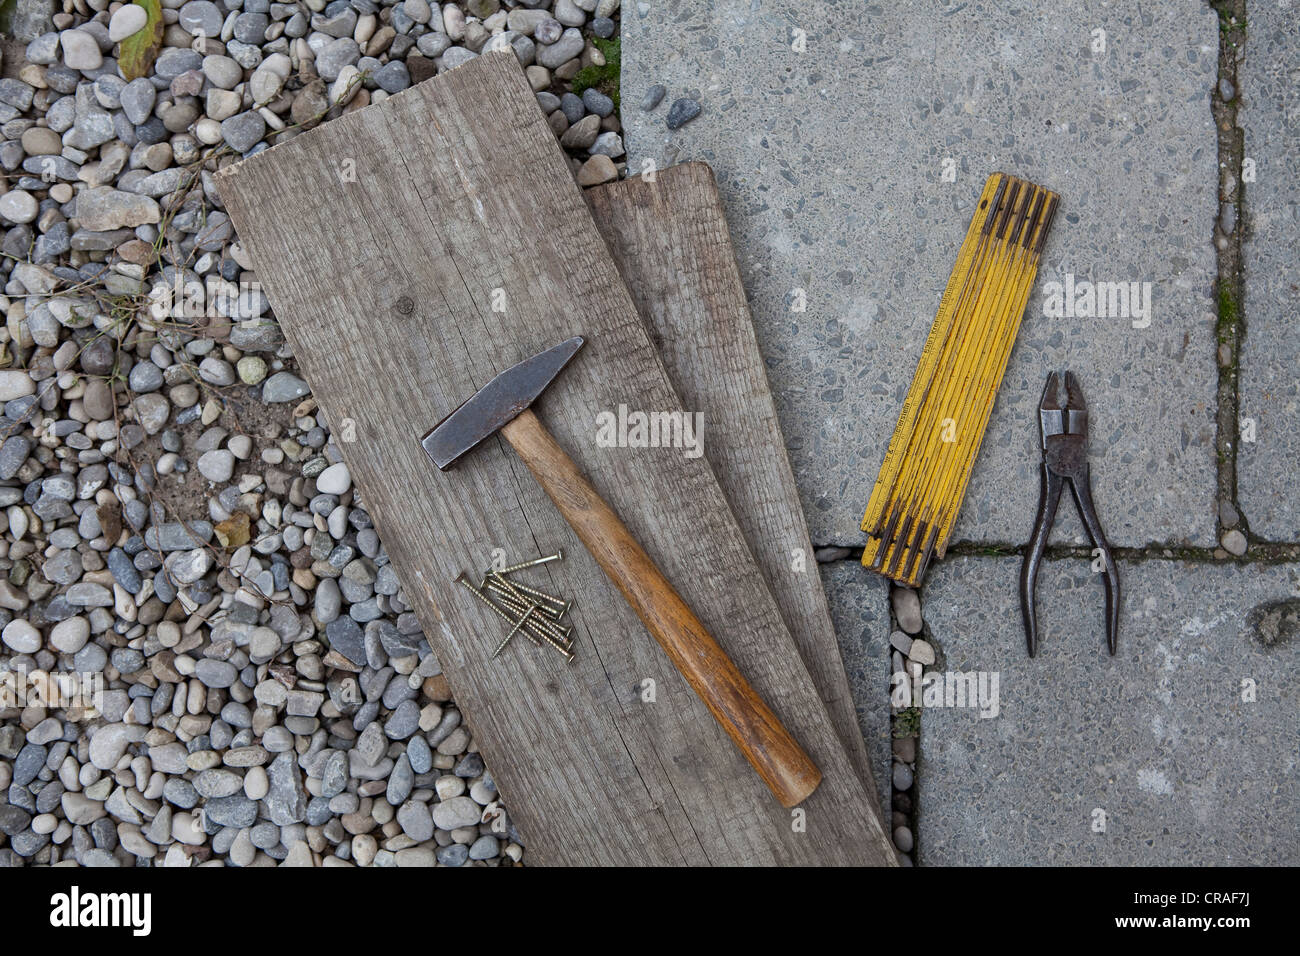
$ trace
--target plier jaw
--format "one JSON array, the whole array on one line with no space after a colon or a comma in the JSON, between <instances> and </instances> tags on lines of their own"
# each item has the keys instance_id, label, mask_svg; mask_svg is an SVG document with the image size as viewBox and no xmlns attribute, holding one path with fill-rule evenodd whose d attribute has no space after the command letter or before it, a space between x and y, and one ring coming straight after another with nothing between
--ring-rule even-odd
<instances>
[{"instance_id":1,"label":"plier jaw","mask_svg":"<svg viewBox=\"0 0 1300 956\"><path fill-rule=\"evenodd\" d=\"M1060 379L1056 372L1049 373L1039 408L1042 456L1039 506L1034 528L1022 566L1020 581L1021 608L1029 655L1035 656L1039 639L1035 600L1037 576L1063 489L1068 484L1085 528L1095 548L1100 550L1103 563L1108 648L1111 656L1117 653L1118 615L1120 591L1118 569L1096 514L1090 487L1090 470L1087 458L1087 409L1083 394L1073 373L1066 370L1064 377L1066 397L1064 406L1059 402Z\"/></svg>"},{"instance_id":2,"label":"plier jaw","mask_svg":"<svg viewBox=\"0 0 1300 956\"><path fill-rule=\"evenodd\" d=\"M1056 372L1049 372L1039 407L1041 445L1045 452L1050 444L1049 439L1068 434L1080 436L1086 446L1088 412L1082 391L1074 374L1067 370L1064 374L1066 401L1064 407L1059 402L1060 378Z\"/></svg>"}]
</instances>

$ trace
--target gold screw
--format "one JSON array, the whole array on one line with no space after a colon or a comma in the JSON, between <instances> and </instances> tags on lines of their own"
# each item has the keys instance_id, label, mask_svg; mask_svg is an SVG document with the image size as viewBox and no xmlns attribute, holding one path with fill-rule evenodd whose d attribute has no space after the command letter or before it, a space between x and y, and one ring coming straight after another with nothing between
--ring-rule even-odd
<instances>
[{"instance_id":1,"label":"gold screw","mask_svg":"<svg viewBox=\"0 0 1300 956\"><path fill-rule=\"evenodd\" d=\"M529 599L516 583L490 575L485 578L480 586L483 590L492 592L503 598L508 598L516 603L526 605L537 602ZM558 622L563 614L563 610L548 603L541 603L539 607L540 611L547 619ZM532 596L544 602L548 599L539 594Z\"/></svg>"},{"instance_id":2,"label":"gold screw","mask_svg":"<svg viewBox=\"0 0 1300 956\"><path fill-rule=\"evenodd\" d=\"M485 585L499 595L503 604L513 605L512 609L518 612L536 602L532 600L521 591L516 583L502 579L488 578ZM571 631L570 627L558 624L558 619L563 612L552 608L543 607L542 611L547 614L547 618L539 619L537 623L566 636ZM539 592L533 596L546 599L545 595Z\"/></svg>"},{"instance_id":3,"label":"gold screw","mask_svg":"<svg viewBox=\"0 0 1300 956\"><path fill-rule=\"evenodd\" d=\"M500 573L490 572L484 582L495 580L505 587L517 592L549 602L557 608L557 616L561 616L569 607L570 603L540 590L511 579L504 578Z\"/></svg>"},{"instance_id":4,"label":"gold screw","mask_svg":"<svg viewBox=\"0 0 1300 956\"><path fill-rule=\"evenodd\" d=\"M544 618L534 617L525 623L526 631L538 637L562 653L568 661L572 662L572 641L562 634L558 632ZM526 609L517 609L518 605L510 605L516 613L526 613Z\"/></svg>"},{"instance_id":5,"label":"gold screw","mask_svg":"<svg viewBox=\"0 0 1300 956\"><path fill-rule=\"evenodd\" d=\"M455 579L464 586L482 602L507 623L513 626L516 622L469 581L463 573ZM541 640L526 629L525 633L534 644L540 646Z\"/></svg>"},{"instance_id":6,"label":"gold screw","mask_svg":"<svg viewBox=\"0 0 1300 956\"><path fill-rule=\"evenodd\" d=\"M558 550L554 554L542 557L507 567L492 573L501 574L508 574L516 571L550 562L556 560L562 560L562 551Z\"/></svg>"},{"instance_id":7,"label":"gold screw","mask_svg":"<svg viewBox=\"0 0 1300 956\"><path fill-rule=\"evenodd\" d=\"M542 627L542 619L529 620L529 616L526 612L520 621L515 621L468 580L463 573L456 579L495 613L514 628L524 624L522 632L538 647L543 640L560 652L565 658L567 663L572 663L575 657L571 641ZM494 655L505 645L500 645Z\"/></svg>"},{"instance_id":8,"label":"gold screw","mask_svg":"<svg viewBox=\"0 0 1300 956\"><path fill-rule=\"evenodd\" d=\"M535 617L527 624L534 633L545 633L571 644L569 636L571 629L557 625L543 617ZM522 614L530 605L517 603L514 599L502 596L500 600L507 610L517 615Z\"/></svg>"},{"instance_id":9,"label":"gold screw","mask_svg":"<svg viewBox=\"0 0 1300 956\"><path fill-rule=\"evenodd\" d=\"M575 658L575 653L573 652L571 642L567 642L548 633L543 632L543 639L562 654L565 659L567 664L571 664Z\"/></svg>"},{"instance_id":10,"label":"gold screw","mask_svg":"<svg viewBox=\"0 0 1300 956\"><path fill-rule=\"evenodd\" d=\"M512 639L514 635L520 631L526 624L533 613L538 609L538 605L534 604L528 609L492 653L491 658L496 658Z\"/></svg>"}]
</instances>

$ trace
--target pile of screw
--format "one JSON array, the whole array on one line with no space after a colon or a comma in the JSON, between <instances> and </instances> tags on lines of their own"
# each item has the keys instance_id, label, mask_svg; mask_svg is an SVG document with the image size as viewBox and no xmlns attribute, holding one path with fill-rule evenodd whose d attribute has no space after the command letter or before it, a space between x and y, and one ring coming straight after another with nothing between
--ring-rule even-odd
<instances>
[{"instance_id":1,"label":"pile of screw","mask_svg":"<svg viewBox=\"0 0 1300 956\"><path fill-rule=\"evenodd\" d=\"M562 552L503 568L485 570L481 583L476 587L463 573L455 579L510 626L510 630L493 651L492 658L497 657L517 635L521 634L536 646L547 644L559 652L569 664L574 660L573 641L569 636L572 627L560 623L571 607L571 603L513 579L509 576L517 571L562 559Z\"/></svg>"}]
</instances>

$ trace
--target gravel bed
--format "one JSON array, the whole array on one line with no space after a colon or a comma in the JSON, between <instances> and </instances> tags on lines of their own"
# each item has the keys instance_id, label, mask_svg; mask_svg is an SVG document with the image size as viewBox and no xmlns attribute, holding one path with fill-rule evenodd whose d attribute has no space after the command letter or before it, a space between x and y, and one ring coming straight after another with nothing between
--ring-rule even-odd
<instances>
[{"instance_id":1,"label":"gravel bed","mask_svg":"<svg viewBox=\"0 0 1300 956\"><path fill-rule=\"evenodd\" d=\"M494 50L514 50L581 184L605 183L624 173L616 87L618 0L522 0L518 2L163 0L163 46L144 76L126 81L120 47L145 25L141 7L97 0L68 0L0 81L0 221L5 322L0 341L0 867L73 861L83 865L511 865L524 860L524 847L455 703L324 419L297 369L212 184L216 168ZM76 675L55 694L54 675Z\"/></svg>"}]
</instances>

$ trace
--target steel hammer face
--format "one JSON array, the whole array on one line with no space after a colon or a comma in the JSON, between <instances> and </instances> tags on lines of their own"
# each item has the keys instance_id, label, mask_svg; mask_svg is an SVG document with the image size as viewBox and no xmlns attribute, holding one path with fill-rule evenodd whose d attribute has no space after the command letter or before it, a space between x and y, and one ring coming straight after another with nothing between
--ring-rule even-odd
<instances>
[{"instance_id":1,"label":"steel hammer face","mask_svg":"<svg viewBox=\"0 0 1300 956\"><path fill-rule=\"evenodd\" d=\"M576 336L504 370L430 430L421 440L422 447L440 470L446 470L463 455L486 439L527 409L558 375L585 343L581 336Z\"/></svg>"}]
</instances>

